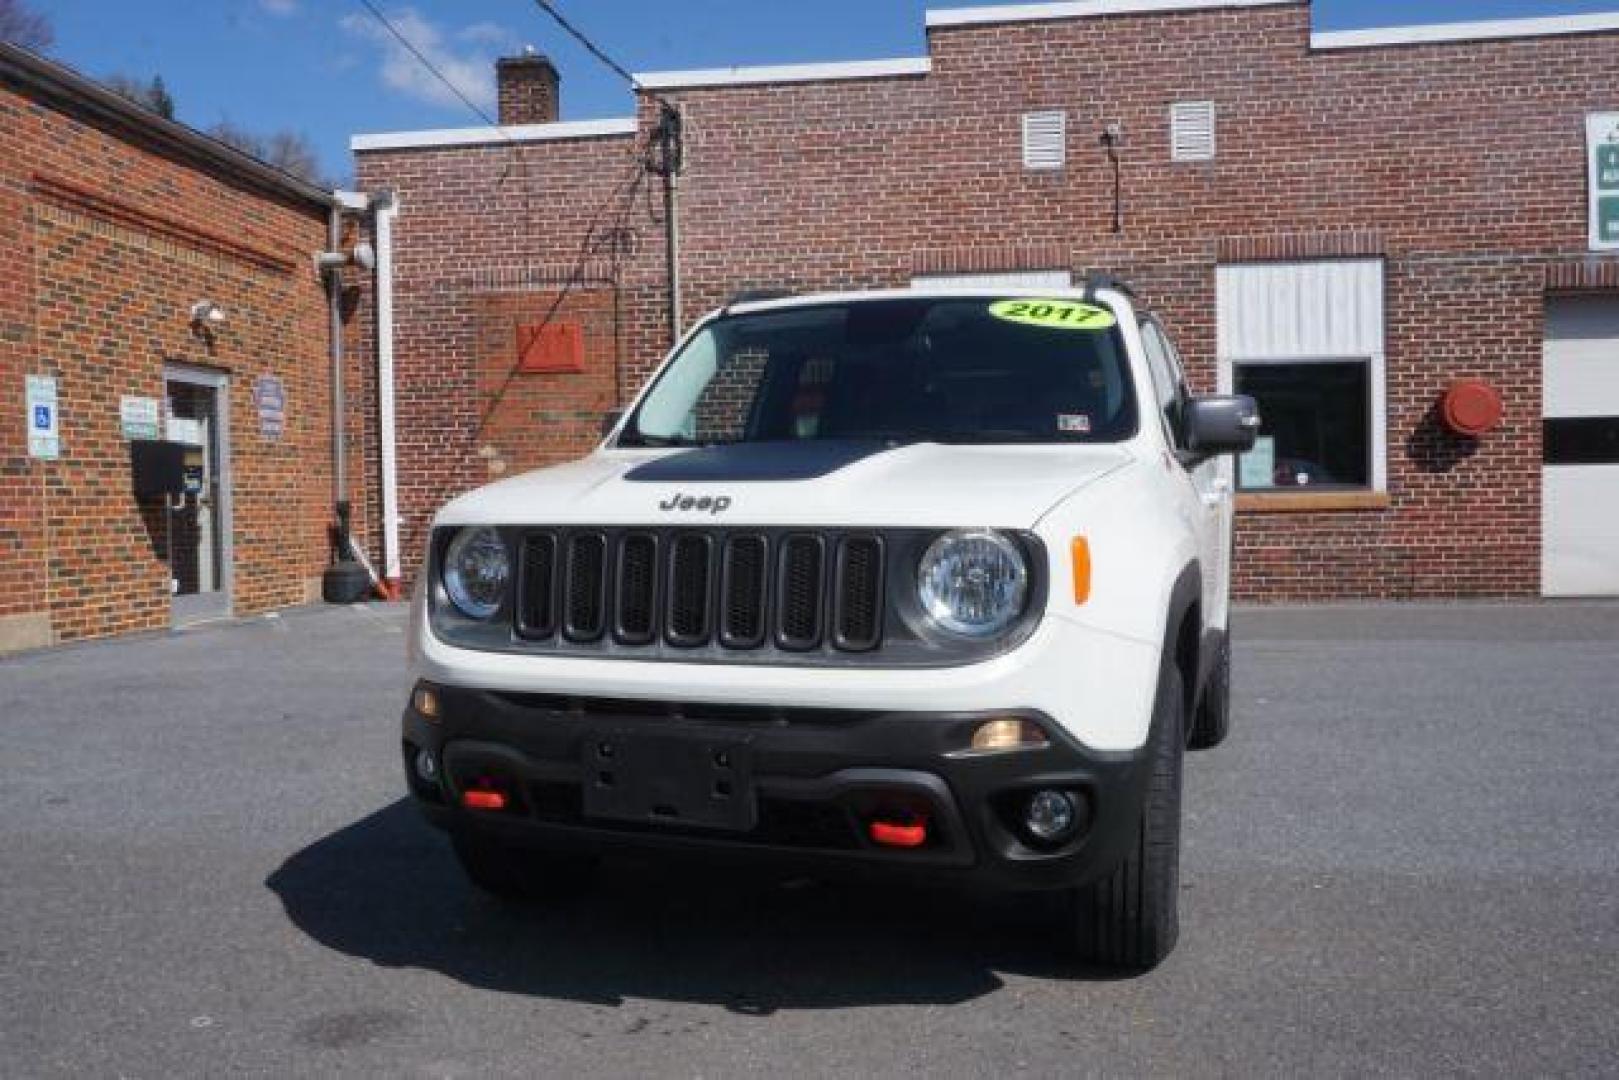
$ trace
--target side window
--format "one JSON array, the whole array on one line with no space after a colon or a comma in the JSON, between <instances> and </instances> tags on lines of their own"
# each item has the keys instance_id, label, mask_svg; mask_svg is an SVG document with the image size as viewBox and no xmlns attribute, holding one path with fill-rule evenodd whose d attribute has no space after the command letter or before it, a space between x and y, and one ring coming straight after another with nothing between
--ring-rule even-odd
<instances>
[{"instance_id":1,"label":"side window","mask_svg":"<svg viewBox=\"0 0 1619 1080\"><path fill-rule=\"evenodd\" d=\"M1182 418L1187 393L1182 372L1172 346L1156 322L1149 320L1142 324L1142 334L1156 395L1168 433L1173 444L1180 445Z\"/></svg>"}]
</instances>

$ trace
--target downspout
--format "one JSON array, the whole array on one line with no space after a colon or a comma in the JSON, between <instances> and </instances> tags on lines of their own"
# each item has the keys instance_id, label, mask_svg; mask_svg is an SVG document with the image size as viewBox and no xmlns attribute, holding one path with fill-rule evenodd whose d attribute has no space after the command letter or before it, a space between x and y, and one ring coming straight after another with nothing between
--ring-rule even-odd
<instances>
[{"instance_id":1,"label":"downspout","mask_svg":"<svg viewBox=\"0 0 1619 1080\"><path fill-rule=\"evenodd\" d=\"M391 588L397 591L402 575L399 532L394 350L393 222L400 208L394 192L383 192L375 197L376 295L377 348L380 442L380 460L382 480L383 551L384 577Z\"/></svg>"},{"instance_id":2,"label":"downspout","mask_svg":"<svg viewBox=\"0 0 1619 1080\"><path fill-rule=\"evenodd\" d=\"M345 389L343 373L344 352L341 304L342 286L340 274L335 268L322 271L328 297L332 416L332 455L334 475L334 507L341 535L338 560L346 559L348 555L350 509L347 494L345 430ZM337 252L341 243L342 205L335 201L329 212L327 252Z\"/></svg>"},{"instance_id":3,"label":"downspout","mask_svg":"<svg viewBox=\"0 0 1619 1080\"><path fill-rule=\"evenodd\" d=\"M346 412L342 307L343 287L342 268L357 260L354 254L340 250L344 213L364 211L368 203L364 196L349 192L333 191L328 219L328 237L326 250L315 255L315 265L327 292L329 321L329 346L331 369L331 423L334 508L335 522L331 528L332 562L322 577L322 598L333 603L355 603L365 598L379 583L352 537L352 510L347 481Z\"/></svg>"}]
</instances>

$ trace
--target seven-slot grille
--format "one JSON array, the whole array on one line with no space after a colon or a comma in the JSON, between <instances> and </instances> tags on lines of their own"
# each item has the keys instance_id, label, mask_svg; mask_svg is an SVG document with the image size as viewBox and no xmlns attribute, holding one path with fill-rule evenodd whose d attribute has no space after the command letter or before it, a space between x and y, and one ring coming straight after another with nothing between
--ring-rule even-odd
<instances>
[{"instance_id":1,"label":"seven-slot grille","mask_svg":"<svg viewBox=\"0 0 1619 1080\"><path fill-rule=\"evenodd\" d=\"M867 533L761 532L692 529L638 530L531 530L520 537L516 630L523 640L563 648L666 646L675 649L778 650L803 653L829 648L844 652L869 652L882 645L886 550L882 536Z\"/></svg>"}]
</instances>

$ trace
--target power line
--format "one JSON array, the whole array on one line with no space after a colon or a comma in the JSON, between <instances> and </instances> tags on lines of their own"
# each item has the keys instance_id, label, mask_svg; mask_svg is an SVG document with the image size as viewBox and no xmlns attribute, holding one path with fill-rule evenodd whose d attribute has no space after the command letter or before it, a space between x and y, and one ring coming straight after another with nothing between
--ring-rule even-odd
<instances>
[{"instance_id":1,"label":"power line","mask_svg":"<svg viewBox=\"0 0 1619 1080\"><path fill-rule=\"evenodd\" d=\"M371 0L357 0L361 5L432 75L456 96L502 140L512 146L515 151L512 158L508 160L495 184L497 188L504 187L515 165L522 165L522 145L479 105L473 101L451 80L400 30L393 24Z\"/></svg>"},{"instance_id":2,"label":"power line","mask_svg":"<svg viewBox=\"0 0 1619 1080\"><path fill-rule=\"evenodd\" d=\"M647 147L633 155L630 169L597 208L588 224L576 258L553 301L532 333L535 340L551 324L568 298L583 281L591 258L600 254L603 238L611 245L609 259L616 280L623 254L619 249L626 222L649 172L647 159L651 149ZM523 361L520 354L518 359L509 367L481 415L473 437L479 437L500 405ZM603 229L609 207L616 203L618 211L610 218L613 228ZM621 331L615 326L615 334Z\"/></svg>"},{"instance_id":3,"label":"power line","mask_svg":"<svg viewBox=\"0 0 1619 1080\"><path fill-rule=\"evenodd\" d=\"M638 80L626 69L614 60L600 47L562 15L550 0L535 0L536 5L547 14L567 33L596 58L630 84L633 89L639 92L644 92ZM653 94L653 98L661 103L662 99Z\"/></svg>"},{"instance_id":4,"label":"power line","mask_svg":"<svg viewBox=\"0 0 1619 1080\"><path fill-rule=\"evenodd\" d=\"M445 86L471 110L504 139L515 142L485 110L473 101L451 80L401 31L393 24L371 0L358 0L383 27L429 72Z\"/></svg>"},{"instance_id":5,"label":"power line","mask_svg":"<svg viewBox=\"0 0 1619 1080\"><path fill-rule=\"evenodd\" d=\"M636 93L645 94L659 105L660 117L653 137L662 151L656 162L648 158L646 168L663 179L665 202L664 219L668 285L669 319L671 342L678 340L682 325L678 209L679 178L683 169L685 155L684 118L680 108L669 100L644 88L633 75L563 16L551 0L534 0L536 5L598 60L626 81Z\"/></svg>"}]
</instances>

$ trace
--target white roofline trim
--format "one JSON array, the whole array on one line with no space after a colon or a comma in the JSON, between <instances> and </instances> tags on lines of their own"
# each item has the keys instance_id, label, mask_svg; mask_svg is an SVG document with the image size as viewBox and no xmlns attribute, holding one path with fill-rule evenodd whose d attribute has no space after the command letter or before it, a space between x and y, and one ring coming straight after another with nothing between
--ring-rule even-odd
<instances>
[{"instance_id":1,"label":"white roofline trim","mask_svg":"<svg viewBox=\"0 0 1619 1080\"><path fill-rule=\"evenodd\" d=\"M1315 33L1311 36L1311 49L1324 50L1521 38L1619 31L1619 12L1599 13L1349 30Z\"/></svg>"},{"instance_id":2,"label":"white roofline trim","mask_svg":"<svg viewBox=\"0 0 1619 1080\"><path fill-rule=\"evenodd\" d=\"M1081 0L1077 2L1031 3L927 10L926 23L927 28L952 27L1087 18L1104 16L1271 6L1300 3L1304 0Z\"/></svg>"},{"instance_id":3,"label":"white roofline trim","mask_svg":"<svg viewBox=\"0 0 1619 1080\"><path fill-rule=\"evenodd\" d=\"M635 78L641 89L652 91L712 87L924 76L932 71L932 63L930 58L900 58L890 59L824 63L742 67L637 73Z\"/></svg>"},{"instance_id":4,"label":"white roofline trim","mask_svg":"<svg viewBox=\"0 0 1619 1080\"><path fill-rule=\"evenodd\" d=\"M498 144L508 142L523 143L592 138L632 136L638 132L638 121L633 118L560 122L541 124L428 130L356 135L351 138L350 149L355 152L403 149L418 149Z\"/></svg>"}]
</instances>

